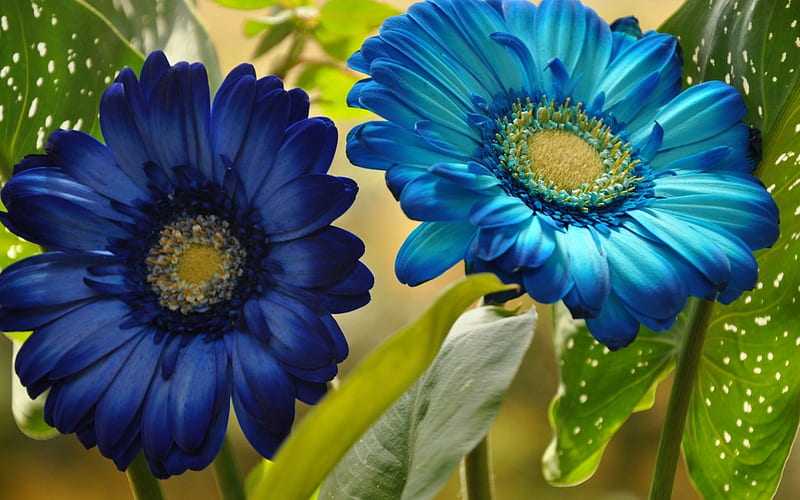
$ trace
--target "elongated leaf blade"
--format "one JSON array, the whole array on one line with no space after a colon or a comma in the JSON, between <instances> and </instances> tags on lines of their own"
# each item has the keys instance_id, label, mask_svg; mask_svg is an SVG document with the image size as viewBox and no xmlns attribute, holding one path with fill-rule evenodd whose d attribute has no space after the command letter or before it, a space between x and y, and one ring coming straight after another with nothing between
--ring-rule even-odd
<instances>
[{"instance_id":1,"label":"elongated leaf blade","mask_svg":"<svg viewBox=\"0 0 800 500\"><path fill-rule=\"evenodd\" d=\"M470 276L451 287L413 324L398 332L359 364L342 383L338 390L330 394L306 416L279 451L273 464L254 488L253 498L307 499L351 446L369 427L420 375L432 362L445 336L462 311L481 296L512 288L503 284L493 275L479 274Z\"/></svg>"},{"instance_id":2,"label":"elongated leaf blade","mask_svg":"<svg viewBox=\"0 0 800 500\"><path fill-rule=\"evenodd\" d=\"M497 413L503 396L515 375L532 339L536 321L535 309L518 316L503 309L492 307L482 307L467 312L454 324L434 362L420 378L358 441L332 472L323 485L320 495L322 499L348 499L353 498L422 500L434 497L448 479L460 461L487 432Z\"/></svg>"}]
</instances>

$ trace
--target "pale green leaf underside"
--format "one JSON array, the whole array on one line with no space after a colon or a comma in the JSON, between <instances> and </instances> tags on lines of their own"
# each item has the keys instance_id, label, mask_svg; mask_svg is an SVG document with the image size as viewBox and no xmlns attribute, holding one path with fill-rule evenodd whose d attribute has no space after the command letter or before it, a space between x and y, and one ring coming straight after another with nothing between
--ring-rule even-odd
<instances>
[{"instance_id":1,"label":"pale green leaf underside","mask_svg":"<svg viewBox=\"0 0 800 500\"><path fill-rule=\"evenodd\" d=\"M483 307L467 312L454 324L433 364L420 378L358 441L339 463L322 486L320 498L327 499L368 498L372 500L392 500L397 499L420 500L431 498L441 489L461 460L487 432L497 413L503 396L515 375L532 339L536 321L535 308L520 316L510 315L509 311L493 307Z\"/></svg>"},{"instance_id":2,"label":"pale green leaf underside","mask_svg":"<svg viewBox=\"0 0 800 500\"><path fill-rule=\"evenodd\" d=\"M503 284L493 275L479 274L470 276L452 286L414 323L398 332L366 358L344 379L339 389L325 397L322 402L307 415L278 452L274 463L253 489L253 498L308 498L345 453L368 428L400 395L406 391L433 360L445 336L462 311L483 295L513 288Z\"/></svg>"}]
</instances>

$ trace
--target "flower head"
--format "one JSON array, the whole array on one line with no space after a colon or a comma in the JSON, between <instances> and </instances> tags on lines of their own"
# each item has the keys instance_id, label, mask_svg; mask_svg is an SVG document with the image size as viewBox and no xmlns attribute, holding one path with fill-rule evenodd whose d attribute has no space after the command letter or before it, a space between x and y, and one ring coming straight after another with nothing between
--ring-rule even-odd
<instances>
[{"instance_id":1,"label":"flower head","mask_svg":"<svg viewBox=\"0 0 800 500\"><path fill-rule=\"evenodd\" d=\"M218 453L226 429L231 399L244 435L261 455L270 457L287 434L293 422L295 399L311 404L319 400L349 348L332 315L367 304L373 276L359 260L365 249L361 241L349 232L329 225L353 203L357 188L353 180L327 175L337 139L336 129L327 118L308 118L308 97L301 89L285 91L278 77L256 78L252 65L240 65L227 76L210 105L208 78L204 65L181 63L171 66L161 51L148 56L138 80L130 67L123 70L101 98L100 122L107 146L79 131L55 131L45 146L46 154L25 157L2 191L3 223L15 233L52 250L13 264L0 273L0 330L34 330L17 357L16 370L32 398L49 389L44 419L63 433L74 433L86 447L96 446L123 470L142 449L154 475L161 477L206 467Z\"/></svg>"},{"instance_id":2,"label":"flower head","mask_svg":"<svg viewBox=\"0 0 800 500\"><path fill-rule=\"evenodd\" d=\"M575 317L584 318L592 335L612 349L632 342L642 324L653 330L669 329L691 295L728 303L756 284L757 265L751 251L773 244L778 235L777 207L758 180L750 174L756 163L749 149L750 129L741 121L747 109L735 88L720 82L706 82L681 92L681 51L674 36L654 32L642 33L634 17L608 24L576 0L544 0L538 6L525 0L432 0L413 5L406 14L386 20L379 35L368 39L348 64L371 77L356 84L349 96L350 105L371 110L387 120L364 123L350 132L346 151L354 165L385 170L388 185L409 217L423 221L400 248L395 268L400 280L412 286L433 278L463 259L468 272L491 271L506 281L520 283L533 299L546 303L563 300Z\"/></svg>"}]
</instances>

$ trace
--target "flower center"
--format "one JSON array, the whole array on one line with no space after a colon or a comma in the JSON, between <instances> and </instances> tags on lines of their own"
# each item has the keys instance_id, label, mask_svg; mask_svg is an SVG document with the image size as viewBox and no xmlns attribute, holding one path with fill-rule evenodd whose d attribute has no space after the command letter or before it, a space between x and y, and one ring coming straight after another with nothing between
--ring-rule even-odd
<instances>
[{"instance_id":1,"label":"flower center","mask_svg":"<svg viewBox=\"0 0 800 500\"><path fill-rule=\"evenodd\" d=\"M544 204L555 203L568 211L587 212L591 209L605 206L617 199L632 194L643 179L636 170L640 161L632 158L632 146L617 135L599 118L587 114L582 108L582 104L572 105L569 98L562 104L556 104L554 100L543 97L537 104L528 99L524 104L519 100L512 104L511 112L497 121L498 127L493 146L499 165L498 175L510 183L509 192L523 199L536 211Z\"/></svg>"},{"instance_id":2,"label":"flower center","mask_svg":"<svg viewBox=\"0 0 800 500\"><path fill-rule=\"evenodd\" d=\"M212 305L230 300L239 278L242 274L246 253L236 238L230 234L229 223L214 215L199 215L193 217L185 216L163 226L159 233L159 240L151 247L146 260L147 280L158 297L160 305L172 311L179 311L184 314L207 311Z\"/></svg>"}]
</instances>

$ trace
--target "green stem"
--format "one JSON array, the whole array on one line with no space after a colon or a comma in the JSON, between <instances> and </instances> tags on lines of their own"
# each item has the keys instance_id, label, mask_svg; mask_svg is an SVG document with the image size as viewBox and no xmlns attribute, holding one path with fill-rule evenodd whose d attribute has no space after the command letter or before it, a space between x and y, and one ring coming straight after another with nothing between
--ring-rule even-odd
<instances>
[{"instance_id":1,"label":"green stem","mask_svg":"<svg viewBox=\"0 0 800 500\"><path fill-rule=\"evenodd\" d=\"M126 473L133 496L135 500L163 500L164 498L159 481L150 473L143 453L140 453L129 466Z\"/></svg>"},{"instance_id":2,"label":"green stem","mask_svg":"<svg viewBox=\"0 0 800 500\"><path fill-rule=\"evenodd\" d=\"M703 300L697 305L690 328L685 332L681 347L676 360L677 364L663 429L658 447L654 472L649 496L650 500L670 500L680 453L680 447L690 400L708 326L714 305L712 301Z\"/></svg>"},{"instance_id":3,"label":"green stem","mask_svg":"<svg viewBox=\"0 0 800 500\"><path fill-rule=\"evenodd\" d=\"M462 496L463 500L490 500L494 498L493 483L490 450L487 434L465 458L462 463L461 468Z\"/></svg>"},{"instance_id":4,"label":"green stem","mask_svg":"<svg viewBox=\"0 0 800 500\"><path fill-rule=\"evenodd\" d=\"M223 500L245 500L245 493L236 459L228 437L226 436L220 451L213 463L213 468L218 488L220 495Z\"/></svg>"}]
</instances>

